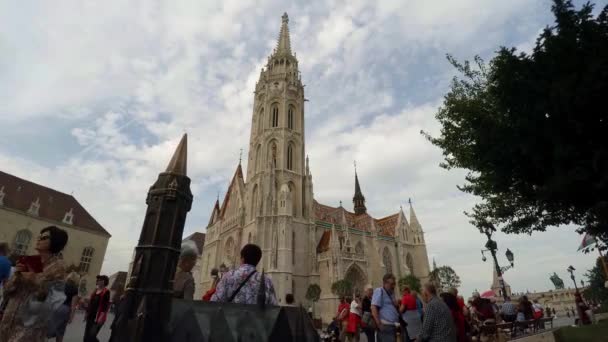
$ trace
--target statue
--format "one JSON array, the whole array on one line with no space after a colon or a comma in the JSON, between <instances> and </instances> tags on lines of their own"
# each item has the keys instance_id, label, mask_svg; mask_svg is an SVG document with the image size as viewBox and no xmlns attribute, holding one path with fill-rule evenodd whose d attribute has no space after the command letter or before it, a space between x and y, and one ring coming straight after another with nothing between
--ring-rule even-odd
<instances>
[{"instance_id":1,"label":"statue","mask_svg":"<svg viewBox=\"0 0 608 342\"><path fill-rule=\"evenodd\" d=\"M562 279L554 272L554 274L550 276L550 279L554 285L557 290L562 289L564 289L564 283Z\"/></svg>"}]
</instances>

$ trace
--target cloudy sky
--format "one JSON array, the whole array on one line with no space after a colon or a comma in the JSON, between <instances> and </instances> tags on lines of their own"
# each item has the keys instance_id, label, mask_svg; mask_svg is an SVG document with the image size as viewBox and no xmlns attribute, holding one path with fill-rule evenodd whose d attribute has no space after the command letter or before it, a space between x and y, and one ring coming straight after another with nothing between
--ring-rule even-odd
<instances>
[{"instance_id":1,"label":"cloudy sky","mask_svg":"<svg viewBox=\"0 0 608 342\"><path fill-rule=\"evenodd\" d=\"M146 191L166 165L183 131L189 133L189 169L195 200L184 232L204 231L215 197L224 193L237 164L241 147L247 152L254 86L263 64L275 44L283 12L289 12L292 47L297 54L306 91L306 139L317 200L327 204L350 203L353 193L353 160L357 160L360 180L370 213L378 217L396 212L411 197L426 234L429 256L440 265L450 264L462 278L464 294L490 287L491 263L482 263L480 252L485 240L462 214L477 200L456 190L465 173L440 169L441 153L420 135L421 129L435 134L439 128L434 116L455 72L444 57L448 52L461 60L480 55L488 61L501 44L529 50L541 29L552 22L549 0L349 1L184 1L18 1L0 0L0 170L73 194L112 235L102 271L109 273L126 270L144 215ZM596 257L575 252L581 239L572 227L562 227L529 236L497 236L502 259L507 246L516 254L516 267L505 276L515 291L549 289L549 274L555 271L567 281L565 269L570 263L581 270L590 268Z\"/></svg>"}]
</instances>

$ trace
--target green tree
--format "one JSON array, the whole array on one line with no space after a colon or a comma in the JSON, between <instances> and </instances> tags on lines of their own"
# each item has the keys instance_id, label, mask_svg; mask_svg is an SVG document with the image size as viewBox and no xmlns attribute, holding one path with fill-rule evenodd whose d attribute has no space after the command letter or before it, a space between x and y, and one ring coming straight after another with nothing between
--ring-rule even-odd
<instances>
[{"instance_id":1,"label":"green tree","mask_svg":"<svg viewBox=\"0 0 608 342\"><path fill-rule=\"evenodd\" d=\"M587 300L591 300L595 302L605 304L603 305L608 305L608 289L604 285L607 280L606 280L600 258L598 258L595 267L594 267L586 273L588 287L584 292L584 296ZM608 258L605 258L606 262L608 262Z\"/></svg>"},{"instance_id":2,"label":"green tree","mask_svg":"<svg viewBox=\"0 0 608 342\"><path fill-rule=\"evenodd\" d=\"M353 291L353 286L351 282L345 279L344 279L336 281L332 284L331 289L332 293L340 297L344 297L347 296L352 295Z\"/></svg>"},{"instance_id":3,"label":"green tree","mask_svg":"<svg viewBox=\"0 0 608 342\"><path fill-rule=\"evenodd\" d=\"M431 280L436 286L438 290L442 291L446 291L452 288L456 288L460 287L461 283L459 276L456 273L450 266L442 266L438 267L435 267L431 272L429 276Z\"/></svg>"},{"instance_id":4,"label":"green tree","mask_svg":"<svg viewBox=\"0 0 608 342\"><path fill-rule=\"evenodd\" d=\"M314 316L314 303L318 301L320 299L321 289L319 285L317 284L310 284L307 289L306 296L305 294L306 299L310 301L313 313L313 318Z\"/></svg>"},{"instance_id":5,"label":"green tree","mask_svg":"<svg viewBox=\"0 0 608 342\"><path fill-rule=\"evenodd\" d=\"M408 286L411 290L418 292L420 292L421 287L421 283L420 279L415 276L411 274L408 275L399 279L398 284L401 290L404 286Z\"/></svg>"},{"instance_id":6,"label":"green tree","mask_svg":"<svg viewBox=\"0 0 608 342\"><path fill-rule=\"evenodd\" d=\"M532 53L517 52L515 48L501 48L487 66L476 56L474 65L468 62L460 63L448 55L448 59L461 75L455 78L436 116L441 125L440 135L435 138L423 132L432 143L442 149L445 161L440 165L446 169L461 168L469 171L460 190L478 196L483 200L467 213L477 227L494 225L509 233L530 233L534 231L543 231L548 227L572 223L580 226L579 232L587 231L608 242L608 144L605 139L608 128L608 113L605 102L608 87L608 4L595 19L592 14L593 4L586 3L577 11L570 0L553 0L552 11L555 17L555 24L544 29L538 38Z\"/></svg>"}]
</instances>

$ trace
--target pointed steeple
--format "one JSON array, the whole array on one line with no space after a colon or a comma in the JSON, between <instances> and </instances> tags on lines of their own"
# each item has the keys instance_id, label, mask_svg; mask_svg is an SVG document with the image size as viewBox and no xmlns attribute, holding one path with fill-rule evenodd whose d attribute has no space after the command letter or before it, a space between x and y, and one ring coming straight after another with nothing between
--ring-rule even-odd
<instances>
[{"instance_id":1,"label":"pointed steeple","mask_svg":"<svg viewBox=\"0 0 608 342\"><path fill-rule=\"evenodd\" d=\"M219 195L218 193L218 198L217 198L211 214L208 226L212 225L218 218L220 214Z\"/></svg>"},{"instance_id":2,"label":"pointed steeple","mask_svg":"<svg viewBox=\"0 0 608 342\"><path fill-rule=\"evenodd\" d=\"M282 17L282 23L278 39L275 53L278 55L291 55L291 49L289 31L288 25L289 19L287 13L284 13Z\"/></svg>"},{"instance_id":3,"label":"pointed steeple","mask_svg":"<svg viewBox=\"0 0 608 342\"><path fill-rule=\"evenodd\" d=\"M356 162L355 164L355 193L353 198L354 208L355 214L359 215L362 214L366 214L365 198L362 193L360 186L356 169Z\"/></svg>"},{"instance_id":4,"label":"pointed steeple","mask_svg":"<svg viewBox=\"0 0 608 342\"><path fill-rule=\"evenodd\" d=\"M420 224L416 216L412 203L411 198L409 199L410 211L410 223L411 227L415 230L417 229L421 230L422 229Z\"/></svg>"},{"instance_id":5,"label":"pointed steeple","mask_svg":"<svg viewBox=\"0 0 608 342\"><path fill-rule=\"evenodd\" d=\"M174 174L186 176L187 174L187 134L184 134L173 155L167 167L165 172L170 173L174 173Z\"/></svg>"}]
</instances>

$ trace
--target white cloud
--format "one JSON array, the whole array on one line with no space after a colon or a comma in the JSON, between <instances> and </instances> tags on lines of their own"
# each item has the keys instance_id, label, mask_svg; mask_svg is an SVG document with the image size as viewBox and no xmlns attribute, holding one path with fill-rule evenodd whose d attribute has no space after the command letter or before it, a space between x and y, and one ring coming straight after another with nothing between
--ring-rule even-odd
<instances>
[{"instance_id":1,"label":"white cloud","mask_svg":"<svg viewBox=\"0 0 608 342\"><path fill-rule=\"evenodd\" d=\"M454 188L463 182L464 172L440 170L441 153L419 134L421 129L436 133L439 127L433 116L453 72L443 56L448 52L464 58L492 53L500 45L524 46L549 21L546 2L461 0L438 4L418 1L331 1L285 5L278 1L113 1L101 3L76 1L29 4L0 2L0 121L6 133L0 140L0 166L3 170L74 194L115 237L111 240L104 268L107 273L126 268L143 219L146 192L168 160L183 131L189 132L189 170L196 199L187 222L187 231L203 230L217 191L224 191L237 163L240 148L247 148L251 121L252 92L260 70L275 43L283 10L289 11L292 46L297 53L306 89L307 145L318 199L331 205L351 200L353 188L352 160L357 159L362 185L370 210L376 217L393 213L412 196L419 217L427 233L428 252L441 264L450 264L462 275L465 291L489 286L490 268L479 261L483 238L470 226L462 213L476 201ZM506 277L516 289L548 287L545 271L530 272L553 262L557 270L571 260L579 270L591 266L591 257L572 253L578 240L568 227L531 237L500 237L500 245L510 246L522 263ZM36 145L22 137L33 122L48 122L43 131L48 139L37 143L54 146L58 153L51 159L40 155ZM547 255L542 264L534 260L538 254Z\"/></svg>"}]
</instances>

